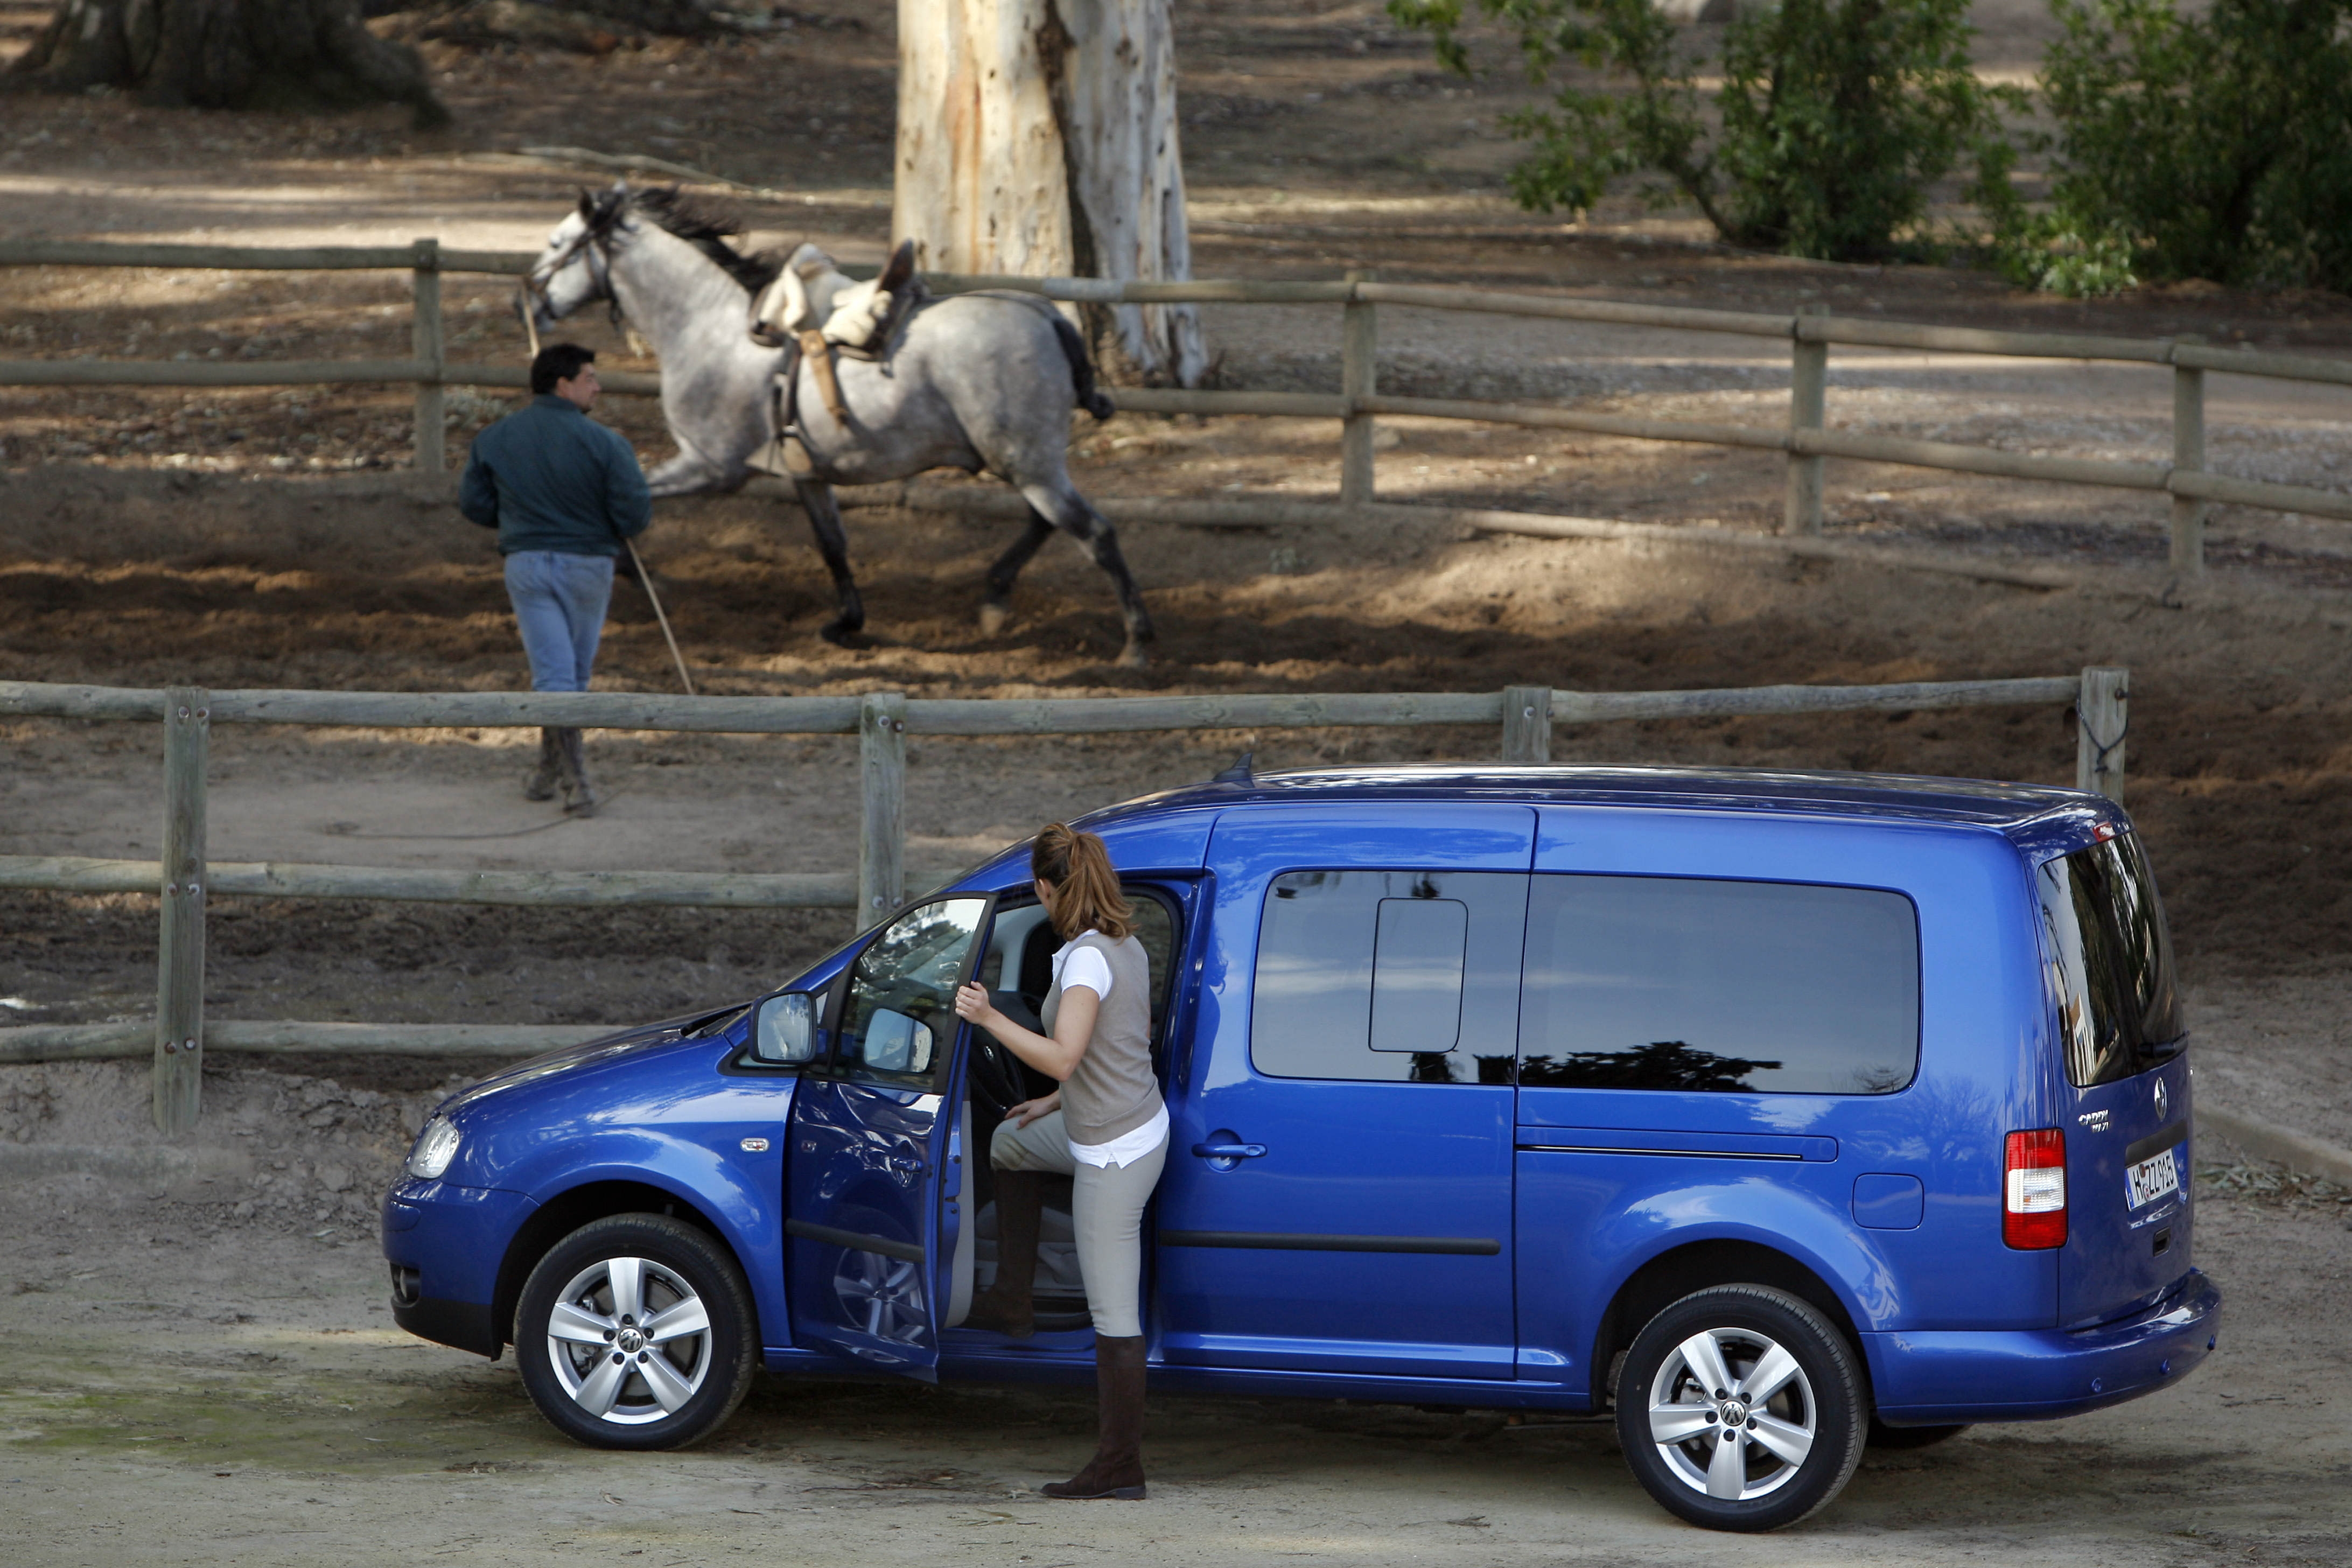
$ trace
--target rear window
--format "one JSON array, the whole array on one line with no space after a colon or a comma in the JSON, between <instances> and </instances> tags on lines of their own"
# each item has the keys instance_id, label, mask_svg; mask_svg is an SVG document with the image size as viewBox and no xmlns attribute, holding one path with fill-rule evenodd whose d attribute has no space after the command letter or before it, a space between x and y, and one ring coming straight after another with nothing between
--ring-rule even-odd
<instances>
[{"instance_id":1,"label":"rear window","mask_svg":"<svg viewBox=\"0 0 2352 1568\"><path fill-rule=\"evenodd\" d=\"M2071 1083L2084 1088L2131 1077L2174 1056L2185 1041L2168 932L2153 875L2137 834L2126 834L2043 864L2037 872L2046 968Z\"/></svg>"},{"instance_id":2,"label":"rear window","mask_svg":"<svg viewBox=\"0 0 2352 1568\"><path fill-rule=\"evenodd\" d=\"M1919 972L1916 915L1908 899L1890 891L1839 887L1744 881L1546 874L1532 879L1521 1021L1523 1086L1695 1091L1872 1094L1896 1091L1911 1082L1917 1063Z\"/></svg>"}]
</instances>

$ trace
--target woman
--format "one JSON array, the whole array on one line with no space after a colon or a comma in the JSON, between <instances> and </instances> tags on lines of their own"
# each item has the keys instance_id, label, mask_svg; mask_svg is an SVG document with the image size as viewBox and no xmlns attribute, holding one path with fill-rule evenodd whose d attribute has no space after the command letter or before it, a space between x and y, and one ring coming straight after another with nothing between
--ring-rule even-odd
<instances>
[{"instance_id":1,"label":"woman","mask_svg":"<svg viewBox=\"0 0 2352 1568\"><path fill-rule=\"evenodd\" d=\"M964 1323L1023 1337L1034 1331L1033 1291L1045 1173L1073 1176L1073 1220L1079 1262L1095 1330L1101 1437L1095 1458L1071 1480L1041 1489L1060 1499L1142 1499L1146 1486L1139 1454L1146 1377L1139 1312L1141 1215L1164 1166L1170 1122L1150 1060L1150 968L1102 839L1056 822L1039 834L1031 855L1034 889L1063 946L1053 957L1053 983L1040 1013L1046 1033L1033 1032L1000 1012L980 984L962 986L954 1002L960 1016L986 1030L1021 1059L1065 1085L1054 1094L1013 1107L992 1140L999 1240L996 1279L973 1303Z\"/></svg>"}]
</instances>

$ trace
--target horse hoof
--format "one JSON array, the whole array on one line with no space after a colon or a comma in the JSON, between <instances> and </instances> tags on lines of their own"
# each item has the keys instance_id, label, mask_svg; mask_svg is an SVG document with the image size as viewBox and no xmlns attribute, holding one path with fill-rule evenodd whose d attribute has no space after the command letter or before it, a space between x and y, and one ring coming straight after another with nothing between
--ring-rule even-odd
<instances>
[{"instance_id":1,"label":"horse hoof","mask_svg":"<svg viewBox=\"0 0 2352 1568\"><path fill-rule=\"evenodd\" d=\"M980 609L978 618L979 628L983 636L993 637L1001 633L1010 619L1009 610L1003 605L993 603L984 603Z\"/></svg>"},{"instance_id":2,"label":"horse hoof","mask_svg":"<svg viewBox=\"0 0 2352 1568\"><path fill-rule=\"evenodd\" d=\"M824 640L835 646L848 648L859 647L862 642L859 626L835 621L822 627L819 634Z\"/></svg>"},{"instance_id":3,"label":"horse hoof","mask_svg":"<svg viewBox=\"0 0 2352 1568\"><path fill-rule=\"evenodd\" d=\"M1139 644L1129 644L1122 651L1117 662L1118 667L1132 669L1140 669L1148 668L1150 661L1149 655L1144 647Z\"/></svg>"}]
</instances>

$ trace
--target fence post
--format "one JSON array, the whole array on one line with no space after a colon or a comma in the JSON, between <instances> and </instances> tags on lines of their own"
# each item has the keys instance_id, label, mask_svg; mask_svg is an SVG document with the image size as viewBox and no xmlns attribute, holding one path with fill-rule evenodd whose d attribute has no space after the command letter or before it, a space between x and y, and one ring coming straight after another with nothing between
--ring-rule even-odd
<instances>
[{"instance_id":1,"label":"fence post","mask_svg":"<svg viewBox=\"0 0 2352 1568\"><path fill-rule=\"evenodd\" d=\"M2121 668L2093 667L2083 669L2076 708L2078 722L2077 789L2100 794L2120 805L2123 802L2128 713L2128 669Z\"/></svg>"},{"instance_id":2,"label":"fence post","mask_svg":"<svg viewBox=\"0 0 2352 1568\"><path fill-rule=\"evenodd\" d=\"M2201 470L2205 468L2204 373L2200 368L2174 365L2173 461L2174 470ZM2170 500L2170 566L2183 583L2200 578L2204 571L2204 536L2209 503L2176 493ZM2176 338L2176 343L2202 343L2201 336L2185 335Z\"/></svg>"},{"instance_id":3,"label":"fence post","mask_svg":"<svg viewBox=\"0 0 2352 1568\"><path fill-rule=\"evenodd\" d=\"M1502 760L1507 763L1546 763L1550 760L1551 687L1545 685L1506 687L1503 696Z\"/></svg>"},{"instance_id":4,"label":"fence post","mask_svg":"<svg viewBox=\"0 0 2352 1568\"><path fill-rule=\"evenodd\" d=\"M164 1133L183 1133L194 1129L200 1109L203 1000L205 953L206 784L208 752L208 692L202 689L171 688L165 693L164 792L156 1042L152 1078L153 1118Z\"/></svg>"},{"instance_id":5,"label":"fence post","mask_svg":"<svg viewBox=\"0 0 2352 1568\"><path fill-rule=\"evenodd\" d=\"M904 896L904 785L906 761L905 722L906 699L902 692L866 693L860 709L860 759L862 810L858 885L858 930L869 928L895 909Z\"/></svg>"},{"instance_id":6,"label":"fence post","mask_svg":"<svg viewBox=\"0 0 2352 1568\"><path fill-rule=\"evenodd\" d=\"M1792 335L1792 374L1789 424L1792 437L1801 431L1820 431L1824 426L1827 342L1805 339L1803 317L1826 314L1823 306L1800 305ZM1783 534L1819 535L1823 529L1823 458L1790 451L1788 458Z\"/></svg>"},{"instance_id":7,"label":"fence post","mask_svg":"<svg viewBox=\"0 0 2352 1568\"><path fill-rule=\"evenodd\" d=\"M439 379L446 369L437 237L423 237L413 241L413 356L430 364L435 380L417 384L415 390L415 462L418 471L439 474L446 468L444 387Z\"/></svg>"},{"instance_id":8,"label":"fence post","mask_svg":"<svg viewBox=\"0 0 2352 1568\"><path fill-rule=\"evenodd\" d=\"M1376 391L1377 332L1376 308L1371 302L1356 300L1352 296L1343 306L1342 395L1350 400L1372 397ZM1340 486L1340 500L1347 505L1365 504L1374 500L1374 439L1376 422L1370 415L1349 413L1343 421ZM1349 270L1345 279L1351 284L1369 280L1375 275L1369 271Z\"/></svg>"}]
</instances>

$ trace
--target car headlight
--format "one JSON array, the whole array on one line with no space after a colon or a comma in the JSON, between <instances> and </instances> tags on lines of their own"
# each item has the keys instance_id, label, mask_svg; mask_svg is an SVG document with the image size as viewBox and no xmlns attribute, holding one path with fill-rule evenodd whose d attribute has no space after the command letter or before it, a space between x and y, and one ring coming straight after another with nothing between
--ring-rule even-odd
<instances>
[{"instance_id":1,"label":"car headlight","mask_svg":"<svg viewBox=\"0 0 2352 1568\"><path fill-rule=\"evenodd\" d=\"M428 1121L417 1139L406 1162L406 1170L412 1176L430 1180L441 1177L452 1162L461 1141L461 1134L455 1125L445 1117L436 1114Z\"/></svg>"}]
</instances>

